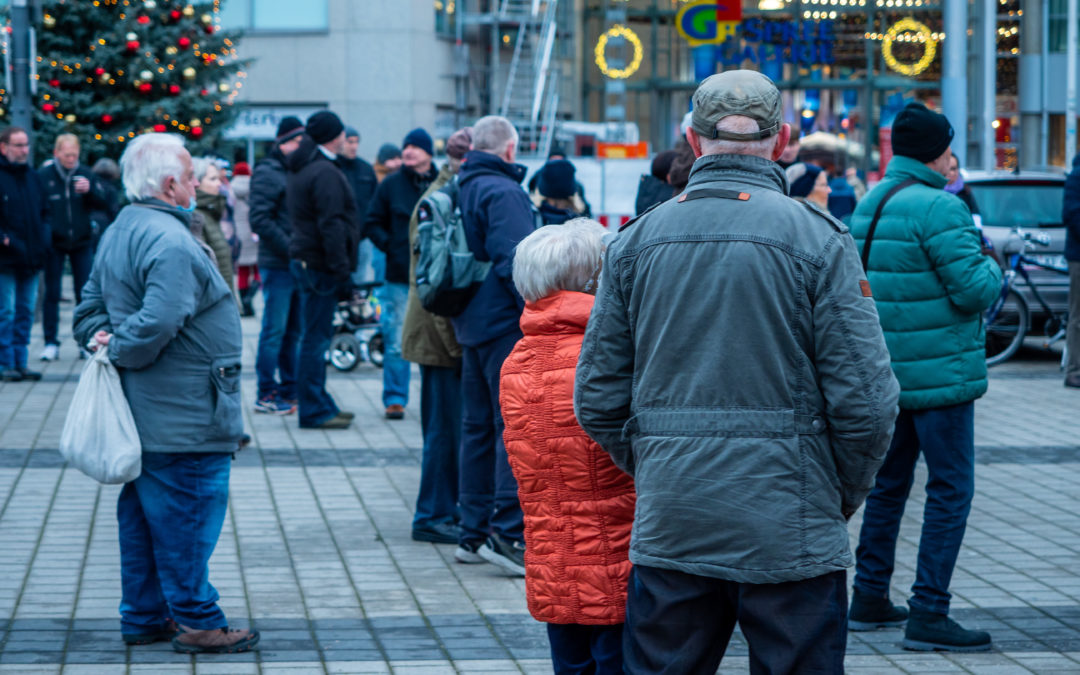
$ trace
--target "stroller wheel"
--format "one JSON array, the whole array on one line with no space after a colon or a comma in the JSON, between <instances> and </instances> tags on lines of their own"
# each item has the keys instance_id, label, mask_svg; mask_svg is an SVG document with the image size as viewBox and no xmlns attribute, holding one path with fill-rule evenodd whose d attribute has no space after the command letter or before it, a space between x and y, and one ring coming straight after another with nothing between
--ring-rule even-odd
<instances>
[{"instance_id":1,"label":"stroller wheel","mask_svg":"<svg viewBox=\"0 0 1080 675\"><path fill-rule=\"evenodd\" d=\"M382 369L384 361L384 345L381 333L377 333L372 336L368 342L368 351L369 357L373 365Z\"/></svg>"},{"instance_id":2,"label":"stroller wheel","mask_svg":"<svg viewBox=\"0 0 1080 675\"><path fill-rule=\"evenodd\" d=\"M362 359L362 346L355 336L349 333L338 333L333 337L329 349L329 360L335 369L344 372L352 371Z\"/></svg>"}]
</instances>

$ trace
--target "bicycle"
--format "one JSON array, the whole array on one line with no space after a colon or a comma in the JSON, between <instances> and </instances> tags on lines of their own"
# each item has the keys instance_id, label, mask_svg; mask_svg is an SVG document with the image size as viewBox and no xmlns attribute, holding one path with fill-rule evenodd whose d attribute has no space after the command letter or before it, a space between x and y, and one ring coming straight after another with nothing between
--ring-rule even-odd
<instances>
[{"instance_id":1,"label":"bicycle","mask_svg":"<svg viewBox=\"0 0 1080 675\"><path fill-rule=\"evenodd\" d=\"M1036 245L1049 247L1051 240L1047 233L1031 233L1014 226L1003 253L1007 261L1001 293L987 311L984 320L986 331L986 362L989 367L999 364L1014 356L1027 336L1030 326L1030 312L1028 301L1013 287L1018 276L1024 281L1032 296L1049 317L1044 325L1045 341L1042 347L1047 348L1066 337L1067 312L1054 312L1039 292L1037 286L1032 282L1026 266L1033 266L1067 276L1068 268L1043 262L1024 254ZM1062 368L1067 358L1063 352ZM1014 247L1020 250L1013 252Z\"/></svg>"}]
</instances>

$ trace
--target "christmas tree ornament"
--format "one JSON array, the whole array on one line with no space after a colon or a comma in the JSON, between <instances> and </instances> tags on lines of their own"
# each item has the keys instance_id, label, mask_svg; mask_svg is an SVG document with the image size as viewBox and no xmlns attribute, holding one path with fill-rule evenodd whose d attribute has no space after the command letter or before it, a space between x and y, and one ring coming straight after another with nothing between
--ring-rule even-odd
<instances>
[{"instance_id":1,"label":"christmas tree ornament","mask_svg":"<svg viewBox=\"0 0 1080 675\"><path fill-rule=\"evenodd\" d=\"M69 124L74 124L77 120L76 116L73 114L68 114L64 116L64 121Z\"/></svg>"},{"instance_id":2,"label":"christmas tree ornament","mask_svg":"<svg viewBox=\"0 0 1080 675\"><path fill-rule=\"evenodd\" d=\"M191 46L192 42L190 38L186 36L183 36L178 39L177 43L179 47L186 50Z\"/></svg>"},{"instance_id":3,"label":"christmas tree ornament","mask_svg":"<svg viewBox=\"0 0 1080 675\"><path fill-rule=\"evenodd\" d=\"M203 128L201 127L193 127L191 130L192 136L197 137L201 137L203 133Z\"/></svg>"},{"instance_id":4,"label":"christmas tree ornament","mask_svg":"<svg viewBox=\"0 0 1080 675\"><path fill-rule=\"evenodd\" d=\"M60 82L58 79L54 78L49 80L49 85L52 87L57 88L60 86Z\"/></svg>"},{"instance_id":5,"label":"christmas tree ornament","mask_svg":"<svg viewBox=\"0 0 1080 675\"><path fill-rule=\"evenodd\" d=\"M179 10L174 9L170 13L170 17L172 21L179 21L182 15Z\"/></svg>"},{"instance_id":6,"label":"christmas tree ornament","mask_svg":"<svg viewBox=\"0 0 1080 675\"><path fill-rule=\"evenodd\" d=\"M182 72L184 78L189 79L194 79L197 75L195 68L189 66L185 68Z\"/></svg>"},{"instance_id":7,"label":"christmas tree ornament","mask_svg":"<svg viewBox=\"0 0 1080 675\"><path fill-rule=\"evenodd\" d=\"M139 85L139 91L143 93L148 93L152 91L152 84L144 82Z\"/></svg>"},{"instance_id":8,"label":"christmas tree ornament","mask_svg":"<svg viewBox=\"0 0 1080 675\"><path fill-rule=\"evenodd\" d=\"M212 17L209 13L201 15L201 20L203 24L208 24L212 23Z\"/></svg>"},{"instance_id":9,"label":"christmas tree ornament","mask_svg":"<svg viewBox=\"0 0 1080 675\"><path fill-rule=\"evenodd\" d=\"M152 129L154 132L161 133L165 132L167 128L165 124L159 123L153 126Z\"/></svg>"},{"instance_id":10,"label":"christmas tree ornament","mask_svg":"<svg viewBox=\"0 0 1080 675\"><path fill-rule=\"evenodd\" d=\"M202 126L201 125L201 120L197 118L195 118L191 120L190 119L189 126L194 127Z\"/></svg>"},{"instance_id":11,"label":"christmas tree ornament","mask_svg":"<svg viewBox=\"0 0 1080 675\"><path fill-rule=\"evenodd\" d=\"M220 91L224 93L230 91L231 87L228 83L224 82L223 82L219 84L219 91Z\"/></svg>"},{"instance_id":12,"label":"christmas tree ornament","mask_svg":"<svg viewBox=\"0 0 1080 675\"><path fill-rule=\"evenodd\" d=\"M140 79L144 81L151 81L154 77L154 73L150 70L142 70L139 75Z\"/></svg>"},{"instance_id":13,"label":"christmas tree ornament","mask_svg":"<svg viewBox=\"0 0 1080 675\"><path fill-rule=\"evenodd\" d=\"M166 54L171 56L176 54L178 51L177 47L173 46L174 45L170 45L165 48L165 50Z\"/></svg>"},{"instance_id":14,"label":"christmas tree ornament","mask_svg":"<svg viewBox=\"0 0 1080 675\"><path fill-rule=\"evenodd\" d=\"M54 28L56 24L56 19L53 15L49 14L45 14L43 17L43 24L45 28L50 29Z\"/></svg>"},{"instance_id":15,"label":"christmas tree ornament","mask_svg":"<svg viewBox=\"0 0 1080 675\"><path fill-rule=\"evenodd\" d=\"M111 114L106 113L101 116L101 120L103 124L110 124L115 120Z\"/></svg>"},{"instance_id":16,"label":"christmas tree ornament","mask_svg":"<svg viewBox=\"0 0 1080 675\"><path fill-rule=\"evenodd\" d=\"M170 94L175 96L180 94L181 90L180 86L175 84L169 85L169 90Z\"/></svg>"},{"instance_id":17,"label":"christmas tree ornament","mask_svg":"<svg viewBox=\"0 0 1080 675\"><path fill-rule=\"evenodd\" d=\"M156 0L144 0L144 7L148 10L152 10L156 9L157 5Z\"/></svg>"},{"instance_id":18,"label":"christmas tree ornament","mask_svg":"<svg viewBox=\"0 0 1080 675\"><path fill-rule=\"evenodd\" d=\"M45 112L50 113L54 111L56 107L53 103L47 102L42 105L42 110Z\"/></svg>"},{"instance_id":19,"label":"christmas tree ornament","mask_svg":"<svg viewBox=\"0 0 1080 675\"><path fill-rule=\"evenodd\" d=\"M137 23L141 25L145 25L149 24L151 20L149 16L145 15L140 15L137 20L136 19Z\"/></svg>"},{"instance_id":20,"label":"christmas tree ornament","mask_svg":"<svg viewBox=\"0 0 1080 675\"><path fill-rule=\"evenodd\" d=\"M99 77L99 81L104 84L105 83L110 83L111 79L111 75L107 72L103 72Z\"/></svg>"},{"instance_id":21,"label":"christmas tree ornament","mask_svg":"<svg viewBox=\"0 0 1080 675\"><path fill-rule=\"evenodd\" d=\"M190 17L194 16L195 11L193 6L187 4L182 11L185 17Z\"/></svg>"},{"instance_id":22,"label":"christmas tree ornament","mask_svg":"<svg viewBox=\"0 0 1080 675\"><path fill-rule=\"evenodd\" d=\"M95 75L100 76L106 73L105 69L104 68L99 66L94 69L94 71Z\"/></svg>"}]
</instances>

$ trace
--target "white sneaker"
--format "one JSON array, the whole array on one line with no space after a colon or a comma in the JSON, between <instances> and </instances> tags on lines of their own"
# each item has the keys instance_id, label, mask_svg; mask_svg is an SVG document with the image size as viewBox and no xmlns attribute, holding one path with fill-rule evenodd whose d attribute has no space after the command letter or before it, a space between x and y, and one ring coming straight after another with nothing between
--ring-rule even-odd
<instances>
[{"instance_id":1,"label":"white sneaker","mask_svg":"<svg viewBox=\"0 0 1080 675\"><path fill-rule=\"evenodd\" d=\"M59 345L49 344L44 347L39 360L43 361L56 361L59 357Z\"/></svg>"},{"instance_id":2,"label":"white sneaker","mask_svg":"<svg viewBox=\"0 0 1080 675\"><path fill-rule=\"evenodd\" d=\"M466 543L467 544L459 544L454 553L454 557L457 562L467 564L475 564L488 562L477 553L478 545Z\"/></svg>"}]
</instances>

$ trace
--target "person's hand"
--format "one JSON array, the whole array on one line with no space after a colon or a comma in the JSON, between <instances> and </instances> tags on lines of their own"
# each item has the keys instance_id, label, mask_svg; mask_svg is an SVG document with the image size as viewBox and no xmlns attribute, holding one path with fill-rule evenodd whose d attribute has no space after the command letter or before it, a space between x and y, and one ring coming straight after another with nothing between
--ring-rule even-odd
<instances>
[{"instance_id":1,"label":"person's hand","mask_svg":"<svg viewBox=\"0 0 1080 675\"><path fill-rule=\"evenodd\" d=\"M10 241L9 237L5 236L4 235L2 242L5 247L11 246L10 245Z\"/></svg>"},{"instance_id":2,"label":"person's hand","mask_svg":"<svg viewBox=\"0 0 1080 675\"><path fill-rule=\"evenodd\" d=\"M103 330L97 332L94 336L94 340L98 346L107 346L111 340L112 334L108 333Z\"/></svg>"},{"instance_id":3,"label":"person's hand","mask_svg":"<svg viewBox=\"0 0 1080 675\"><path fill-rule=\"evenodd\" d=\"M90 191L90 181L82 176L75 176L73 183L76 194L84 194Z\"/></svg>"}]
</instances>

